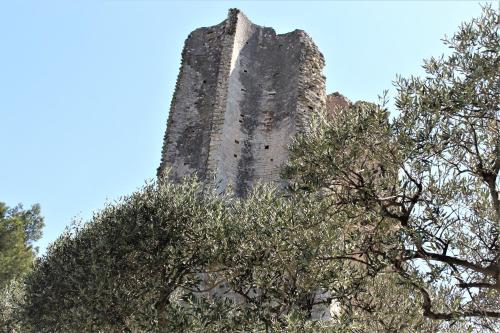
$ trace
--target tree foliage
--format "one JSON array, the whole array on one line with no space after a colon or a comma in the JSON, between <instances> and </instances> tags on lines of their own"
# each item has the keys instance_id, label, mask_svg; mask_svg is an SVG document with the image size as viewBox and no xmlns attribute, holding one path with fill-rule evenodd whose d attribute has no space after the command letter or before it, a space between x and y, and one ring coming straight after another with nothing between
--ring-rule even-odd
<instances>
[{"instance_id":1,"label":"tree foliage","mask_svg":"<svg viewBox=\"0 0 500 333\"><path fill-rule=\"evenodd\" d=\"M19 330L19 320L18 316L22 302L23 290L21 281L24 275L32 268L37 249L33 246L33 242L39 239L42 233L42 229L44 225L43 218L40 214L40 207L37 203L29 209L25 210L22 205L11 208L7 207L4 203L0 202L0 332L14 332Z\"/></svg>"},{"instance_id":2,"label":"tree foliage","mask_svg":"<svg viewBox=\"0 0 500 333\"><path fill-rule=\"evenodd\" d=\"M325 265L321 256L326 256L334 237L335 229L328 228L321 212L326 208L312 196L297 198L286 198L267 188L258 188L248 197L242 200L216 194L193 179L180 184L149 184L130 196L110 205L95 215L91 223L75 226L60 237L38 261L35 270L27 276L25 302L22 315L26 329L38 332L116 331L211 332L285 331L294 332L316 331L324 324L306 321L318 307L331 302L331 297L315 298L318 289L327 290L337 271L333 266Z\"/></svg>"},{"instance_id":3,"label":"tree foliage","mask_svg":"<svg viewBox=\"0 0 500 333\"><path fill-rule=\"evenodd\" d=\"M22 332L22 326L23 318L21 317L24 293L22 280L17 278L9 281L9 282L0 292L0 333Z\"/></svg>"},{"instance_id":4,"label":"tree foliage","mask_svg":"<svg viewBox=\"0 0 500 333\"><path fill-rule=\"evenodd\" d=\"M295 181L295 189L321 190L332 203L332 212L351 213L354 233L361 234L354 247L344 254L353 259L361 259L367 268L367 275L394 273L419 300L423 315L428 318L453 322L466 318L492 330L500 317L500 253L499 249L500 207L499 199L500 175L500 97L498 12L486 6L481 17L463 25L453 37L443 41L452 51L451 55L424 61L425 77L397 78L396 117L390 122L384 105L360 104L341 111L332 121L324 116L317 119L306 134L299 138L291 151L291 162L284 173Z\"/></svg>"},{"instance_id":5,"label":"tree foliage","mask_svg":"<svg viewBox=\"0 0 500 333\"><path fill-rule=\"evenodd\" d=\"M38 332L122 331L128 332L374 332L435 331L440 325L420 316L418 302L406 284L396 280L394 274L382 274L368 281L366 267L345 259L343 249L355 247L359 234L345 232L352 216L344 214L330 214L331 202L314 193L298 193L288 197L267 187L258 187L243 200L217 195L195 180L179 184L150 184L97 213L89 224L77 224L60 237L39 260L25 281L26 287L20 313L24 330ZM384 306L377 305L370 299L384 296ZM391 297L387 297L387 288L392 288ZM401 309L394 315L394 307Z\"/></svg>"},{"instance_id":6,"label":"tree foliage","mask_svg":"<svg viewBox=\"0 0 500 333\"><path fill-rule=\"evenodd\" d=\"M43 218L40 214L40 207L37 203L29 209L25 210L22 205L11 208L7 207L4 203L0 202L0 290L4 288L13 278L18 277L29 270L32 264L37 249L33 247L33 243L41 237L44 224Z\"/></svg>"},{"instance_id":7,"label":"tree foliage","mask_svg":"<svg viewBox=\"0 0 500 333\"><path fill-rule=\"evenodd\" d=\"M207 220L217 222L224 207L221 200L212 196L202 197L199 183L187 183L181 186L167 185L160 188L151 184L114 205L109 205L95 216L90 224L76 225L61 236L48 250L46 255L39 259L35 270L27 277L27 304L25 316L29 324L36 332L55 331L81 331L112 330L127 331L141 329L148 330L163 324L161 315L167 313L171 294L179 287L193 287L198 282L195 272L200 271L206 258L206 245L201 228Z\"/></svg>"}]
</instances>

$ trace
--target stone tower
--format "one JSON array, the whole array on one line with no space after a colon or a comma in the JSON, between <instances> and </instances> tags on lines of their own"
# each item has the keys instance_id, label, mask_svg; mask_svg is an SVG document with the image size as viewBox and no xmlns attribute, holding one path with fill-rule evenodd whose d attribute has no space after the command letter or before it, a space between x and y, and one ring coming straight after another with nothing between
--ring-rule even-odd
<instances>
[{"instance_id":1,"label":"stone tower","mask_svg":"<svg viewBox=\"0 0 500 333\"><path fill-rule=\"evenodd\" d=\"M215 26L197 29L188 36L183 50L181 67L171 105L163 147L161 163L158 169L158 178L164 178L169 170L168 177L175 181L194 173L202 180L213 181L221 191L230 186L237 195L243 195L255 182L273 182L280 186L280 168L287 158L287 147L295 133L301 130L311 113L324 108L326 100L323 56L312 40L304 31L298 30L280 35L271 28L255 25L238 9L230 9L227 19Z\"/></svg>"}]
</instances>

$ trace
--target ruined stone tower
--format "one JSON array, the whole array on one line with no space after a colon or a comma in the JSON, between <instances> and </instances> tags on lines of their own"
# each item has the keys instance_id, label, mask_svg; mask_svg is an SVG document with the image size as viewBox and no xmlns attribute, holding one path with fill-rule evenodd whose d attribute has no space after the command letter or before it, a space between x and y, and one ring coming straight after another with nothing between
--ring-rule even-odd
<instances>
[{"instance_id":1,"label":"ruined stone tower","mask_svg":"<svg viewBox=\"0 0 500 333\"><path fill-rule=\"evenodd\" d=\"M229 186L239 195L243 195L255 182L273 182L280 185L280 167L287 158L287 147L295 133L301 130L310 114L326 106L325 80L322 74L324 59L313 41L304 31L298 30L278 36L272 28L255 25L239 10L231 8L227 19L215 26L197 29L188 36L182 54L182 62L170 110L158 175L162 179L170 169L169 177L175 181L195 173L200 179L214 182L221 191Z\"/></svg>"}]
</instances>

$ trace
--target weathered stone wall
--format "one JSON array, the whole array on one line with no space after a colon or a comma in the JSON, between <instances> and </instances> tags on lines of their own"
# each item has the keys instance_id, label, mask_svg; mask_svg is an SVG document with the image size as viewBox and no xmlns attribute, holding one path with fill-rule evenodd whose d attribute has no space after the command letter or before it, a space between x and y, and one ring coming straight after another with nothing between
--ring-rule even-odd
<instances>
[{"instance_id":1,"label":"weathered stone wall","mask_svg":"<svg viewBox=\"0 0 500 333\"><path fill-rule=\"evenodd\" d=\"M345 97L338 92L335 92L328 95L327 94L326 101L326 107L327 113L333 116L342 109L349 107L353 104L350 100Z\"/></svg>"},{"instance_id":2,"label":"weathered stone wall","mask_svg":"<svg viewBox=\"0 0 500 333\"><path fill-rule=\"evenodd\" d=\"M158 176L162 177L167 169L172 168L170 175L173 180L195 173L201 178L216 177L212 179L222 191L230 187L239 195L243 195L255 182L270 182L281 183L279 175L280 167L287 158L287 147L293 135L302 128L310 114L325 107L325 80L322 74L324 59L312 40L305 32L298 30L282 35L277 35L273 29L252 24L239 10L232 9L225 21L213 27L197 29L186 40L178 82L172 103Z\"/></svg>"},{"instance_id":3,"label":"weathered stone wall","mask_svg":"<svg viewBox=\"0 0 500 333\"><path fill-rule=\"evenodd\" d=\"M221 65L224 55L224 45L229 44L226 39L231 39L231 35L226 33L227 22L208 28L201 28L192 32L187 39L182 54L182 62L174 94L172 100L163 147L161 163L157 173L160 178L166 170L171 169L170 177L177 180L186 175L196 173L200 178L204 178L206 173L206 163L209 154L210 148L214 111L220 98L218 93L224 84L223 80L225 76L224 69Z\"/></svg>"}]
</instances>

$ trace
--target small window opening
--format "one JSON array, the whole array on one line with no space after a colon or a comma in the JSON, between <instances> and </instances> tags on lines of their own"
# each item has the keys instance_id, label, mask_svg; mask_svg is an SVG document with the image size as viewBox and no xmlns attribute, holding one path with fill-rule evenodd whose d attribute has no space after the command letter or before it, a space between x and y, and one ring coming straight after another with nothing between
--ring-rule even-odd
<instances>
[{"instance_id":1,"label":"small window opening","mask_svg":"<svg viewBox=\"0 0 500 333\"><path fill-rule=\"evenodd\" d=\"M247 73L247 71L248 70L244 69L244 72Z\"/></svg>"},{"instance_id":2,"label":"small window opening","mask_svg":"<svg viewBox=\"0 0 500 333\"><path fill-rule=\"evenodd\" d=\"M273 159L273 158L271 158L270 160L272 163Z\"/></svg>"},{"instance_id":3,"label":"small window opening","mask_svg":"<svg viewBox=\"0 0 500 333\"><path fill-rule=\"evenodd\" d=\"M265 145L264 149L267 149L265 150L269 149L269 145Z\"/></svg>"},{"instance_id":4,"label":"small window opening","mask_svg":"<svg viewBox=\"0 0 500 333\"><path fill-rule=\"evenodd\" d=\"M237 154L234 154L234 157L237 158Z\"/></svg>"},{"instance_id":5,"label":"small window opening","mask_svg":"<svg viewBox=\"0 0 500 333\"><path fill-rule=\"evenodd\" d=\"M234 143L239 144L239 141L237 140L234 141L236 142Z\"/></svg>"}]
</instances>

